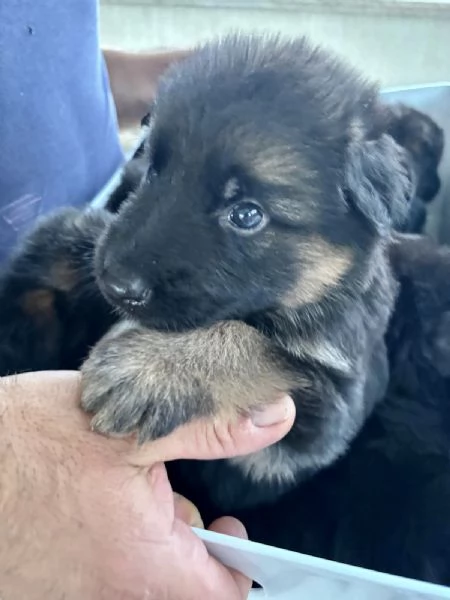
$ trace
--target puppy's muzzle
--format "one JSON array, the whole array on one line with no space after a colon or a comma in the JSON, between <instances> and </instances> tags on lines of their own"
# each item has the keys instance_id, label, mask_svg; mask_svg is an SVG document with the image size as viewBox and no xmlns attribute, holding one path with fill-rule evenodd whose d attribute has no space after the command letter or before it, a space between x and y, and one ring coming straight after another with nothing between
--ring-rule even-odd
<instances>
[{"instance_id":1,"label":"puppy's muzzle","mask_svg":"<svg viewBox=\"0 0 450 600\"><path fill-rule=\"evenodd\" d=\"M136 275L130 274L125 278L118 275L108 270L104 270L99 283L102 291L108 300L114 304L121 306L136 307L145 305L150 300L151 292L147 287L144 281Z\"/></svg>"}]
</instances>

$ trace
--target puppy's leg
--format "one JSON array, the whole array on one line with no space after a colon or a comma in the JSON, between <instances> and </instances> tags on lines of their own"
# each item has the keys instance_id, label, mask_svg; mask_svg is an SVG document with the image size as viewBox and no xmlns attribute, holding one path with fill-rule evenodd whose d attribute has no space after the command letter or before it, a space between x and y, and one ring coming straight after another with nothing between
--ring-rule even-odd
<instances>
[{"instance_id":1,"label":"puppy's leg","mask_svg":"<svg viewBox=\"0 0 450 600\"><path fill-rule=\"evenodd\" d=\"M140 441L158 438L167 434L178 426L194 419L207 416L232 417L255 410L260 406L273 401L280 394L298 386L301 378L280 362L268 340L254 329L240 322L221 322L208 329L200 329L185 333L169 333L145 329L130 322L122 322L110 331L94 349L82 368L83 380L82 406L89 412L94 413L93 428L106 434L124 434L137 431Z\"/></svg>"},{"instance_id":2,"label":"puppy's leg","mask_svg":"<svg viewBox=\"0 0 450 600\"><path fill-rule=\"evenodd\" d=\"M18 252L10 261L0 279L0 376L26 371L77 367L76 362L81 360L77 353L83 354L82 346L87 343L85 338L97 334L95 341L104 333L98 326L107 310L106 305L97 290L91 266L94 245L112 216L105 211L82 212L74 209L68 209L44 219L25 240ZM92 312L96 312L94 324ZM85 347L83 357L88 353Z\"/></svg>"},{"instance_id":3,"label":"puppy's leg","mask_svg":"<svg viewBox=\"0 0 450 600\"><path fill-rule=\"evenodd\" d=\"M103 434L128 434L136 431L140 442L164 436L180 425L201 417L233 418L259 409L283 393L290 393L296 402L297 419L287 441L297 455L301 455L292 467L296 471L328 464L344 451L363 421L367 404L372 405L385 390L367 380L366 374L350 365L345 366L321 364L315 356L305 356L300 361L289 358L271 341L253 328L241 322L218 322L210 328L183 333L171 333L148 330L129 322L122 322L112 329L95 347L82 368L83 381L82 404L85 410L93 414L92 427ZM368 369L385 370L385 352L381 347L374 364ZM242 464L243 470L254 469L252 465Z\"/></svg>"}]
</instances>

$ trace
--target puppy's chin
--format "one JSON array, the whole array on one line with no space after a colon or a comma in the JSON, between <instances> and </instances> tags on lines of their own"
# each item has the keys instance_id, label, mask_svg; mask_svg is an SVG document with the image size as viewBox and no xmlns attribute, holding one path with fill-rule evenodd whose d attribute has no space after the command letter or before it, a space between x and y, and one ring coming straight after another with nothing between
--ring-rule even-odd
<instances>
[{"instance_id":1,"label":"puppy's chin","mask_svg":"<svg viewBox=\"0 0 450 600\"><path fill-rule=\"evenodd\" d=\"M192 299L177 299L168 296L164 298L154 298L146 304L138 306L114 306L123 317L131 319L142 326L151 329L172 332L184 332L196 329L209 327L220 321L245 320L252 311L246 310L237 302L219 306L214 303L209 305L200 299L196 302Z\"/></svg>"},{"instance_id":2,"label":"puppy's chin","mask_svg":"<svg viewBox=\"0 0 450 600\"><path fill-rule=\"evenodd\" d=\"M150 329L168 332L184 332L210 325L214 322L213 321L207 320L196 320L167 315L165 316L153 314L149 311L144 311L133 309L128 309L126 312L122 310L123 315L131 319L143 327Z\"/></svg>"},{"instance_id":3,"label":"puppy's chin","mask_svg":"<svg viewBox=\"0 0 450 600\"><path fill-rule=\"evenodd\" d=\"M170 309L171 302L167 302L167 307L161 307L160 303L151 301L147 304L141 306L115 307L123 317L131 319L143 327L150 329L168 332L185 332L191 330L209 326L218 320L206 312L184 310L181 308L176 308Z\"/></svg>"}]
</instances>

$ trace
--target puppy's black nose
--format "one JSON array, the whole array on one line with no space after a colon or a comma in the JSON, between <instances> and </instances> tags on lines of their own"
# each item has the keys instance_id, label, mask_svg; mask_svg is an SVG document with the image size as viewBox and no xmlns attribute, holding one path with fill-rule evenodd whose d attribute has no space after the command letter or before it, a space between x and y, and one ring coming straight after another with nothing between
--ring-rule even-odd
<instances>
[{"instance_id":1,"label":"puppy's black nose","mask_svg":"<svg viewBox=\"0 0 450 600\"><path fill-rule=\"evenodd\" d=\"M114 302L132 305L139 305L144 304L150 295L144 281L140 278L131 274L127 279L118 277L110 272L104 272L102 278L102 283L106 294Z\"/></svg>"}]
</instances>

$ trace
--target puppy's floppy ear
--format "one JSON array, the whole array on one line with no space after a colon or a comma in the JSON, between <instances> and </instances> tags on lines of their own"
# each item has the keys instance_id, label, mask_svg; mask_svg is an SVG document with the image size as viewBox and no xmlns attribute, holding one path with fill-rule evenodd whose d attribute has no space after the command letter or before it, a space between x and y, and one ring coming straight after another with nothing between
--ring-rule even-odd
<instances>
[{"instance_id":1,"label":"puppy's floppy ear","mask_svg":"<svg viewBox=\"0 0 450 600\"><path fill-rule=\"evenodd\" d=\"M410 208L410 204L415 192L416 183L413 169L407 152L395 142L391 136L384 134L377 140L360 140L352 142L349 146L345 174L345 187L344 191L347 202L362 215L368 224L380 235L386 235L391 229L400 227L406 219Z\"/></svg>"},{"instance_id":2,"label":"puppy's floppy ear","mask_svg":"<svg viewBox=\"0 0 450 600\"><path fill-rule=\"evenodd\" d=\"M392 136L397 143L411 152L417 161L423 158L423 154L429 152L433 155L437 167L442 157L444 146L444 132L434 120L428 115L420 111L401 103L396 104L384 107L384 114L386 122L385 127L385 132Z\"/></svg>"}]
</instances>

